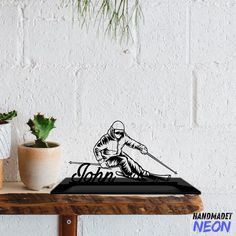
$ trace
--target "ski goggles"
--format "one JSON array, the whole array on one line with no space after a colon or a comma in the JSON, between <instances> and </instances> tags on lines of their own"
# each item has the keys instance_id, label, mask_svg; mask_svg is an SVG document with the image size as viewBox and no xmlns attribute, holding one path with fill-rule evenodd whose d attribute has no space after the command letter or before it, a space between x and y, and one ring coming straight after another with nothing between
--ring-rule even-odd
<instances>
[{"instance_id":1,"label":"ski goggles","mask_svg":"<svg viewBox=\"0 0 236 236\"><path fill-rule=\"evenodd\" d=\"M123 135L124 133L124 131L122 130L115 130L114 133L118 135Z\"/></svg>"}]
</instances>

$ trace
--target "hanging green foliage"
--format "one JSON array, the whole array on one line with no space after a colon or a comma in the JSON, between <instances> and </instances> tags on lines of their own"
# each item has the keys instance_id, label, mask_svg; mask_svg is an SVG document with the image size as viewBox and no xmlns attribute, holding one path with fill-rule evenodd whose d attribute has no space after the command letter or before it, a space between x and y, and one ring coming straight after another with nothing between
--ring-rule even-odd
<instances>
[{"instance_id":1,"label":"hanging green foliage","mask_svg":"<svg viewBox=\"0 0 236 236\"><path fill-rule=\"evenodd\" d=\"M96 28L98 32L103 28L105 35L108 35L117 41L121 43L125 42L126 43L131 39L133 40L131 29L132 24L137 28L141 19L143 19L143 15L142 10L140 4L140 0L76 0L78 12L78 16L82 27L88 28L91 24Z\"/></svg>"}]
</instances>

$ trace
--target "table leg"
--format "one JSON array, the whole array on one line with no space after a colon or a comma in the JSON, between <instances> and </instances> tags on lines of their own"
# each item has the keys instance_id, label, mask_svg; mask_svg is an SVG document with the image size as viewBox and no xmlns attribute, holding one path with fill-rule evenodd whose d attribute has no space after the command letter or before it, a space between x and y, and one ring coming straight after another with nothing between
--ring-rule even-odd
<instances>
[{"instance_id":1,"label":"table leg","mask_svg":"<svg viewBox=\"0 0 236 236\"><path fill-rule=\"evenodd\" d=\"M77 236L77 215L60 215L59 218L59 236Z\"/></svg>"}]
</instances>

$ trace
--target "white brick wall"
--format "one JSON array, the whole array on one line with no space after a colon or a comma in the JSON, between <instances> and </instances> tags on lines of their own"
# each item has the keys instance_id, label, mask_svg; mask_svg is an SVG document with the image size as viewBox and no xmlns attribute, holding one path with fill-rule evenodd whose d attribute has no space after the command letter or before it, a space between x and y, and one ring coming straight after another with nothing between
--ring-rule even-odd
<instances>
[{"instance_id":1,"label":"white brick wall","mask_svg":"<svg viewBox=\"0 0 236 236\"><path fill-rule=\"evenodd\" d=\"M69 1L51 0L0 0L0 110L18 109L19 116L14 122L14 132L12 157L5 162L6 181L20 180L15 171L17 167L16 146L23 141L22 137L27 129L26 120L38 111L57 117L57 127L49 138L63 144L64 151L61 177L70 176L75 170L67 165L68 159L93 160L92 147L101 134L105 132L113 120L122 119L125 123L129 134L148 145L151 152L162 156L162 160L176 168L183 178L192 183L202 191L205 210L235 212L236 192L235 180L236 174L236 144L236 70L236 0L154 0L142 1L145 18L145 25L141 26L134 45L121 46L101 36L97 38L93 28L87 33L78 26L76 11ZM149 235L192 235L191 229L192 223L191 216L82 216L79 225L79 235ZM0 216L0 235L14 235L16 231L21 236L57 235L57 216ZM146 168L164 173L167 171L133 150L133 155Z\"/></svg>"}]
</instances>

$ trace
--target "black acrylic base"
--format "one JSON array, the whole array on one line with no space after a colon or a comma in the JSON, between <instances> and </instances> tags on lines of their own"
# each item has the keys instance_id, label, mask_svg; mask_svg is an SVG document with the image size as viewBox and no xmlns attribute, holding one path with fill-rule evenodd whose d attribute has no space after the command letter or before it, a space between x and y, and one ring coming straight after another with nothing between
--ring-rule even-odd
<instances>
[{"instance_id":1,"label":"black acrylic base","mask_svg":"<svg viewBox=\"0 0 236 236\"><path fill-rule=\"evenodd\" d=\"M76 182L80 179L75 179L75 182L71 182L71 178L66 178L50 192L53 194L201 194L201 192L185 181L180 178L171 178L167 181L158 180L158 182L154 182L151 180L146 179L141 181L123 178L117 178L115 182L90 182L86 183L82 182Z\"/></svg>"}]
</instances>

